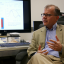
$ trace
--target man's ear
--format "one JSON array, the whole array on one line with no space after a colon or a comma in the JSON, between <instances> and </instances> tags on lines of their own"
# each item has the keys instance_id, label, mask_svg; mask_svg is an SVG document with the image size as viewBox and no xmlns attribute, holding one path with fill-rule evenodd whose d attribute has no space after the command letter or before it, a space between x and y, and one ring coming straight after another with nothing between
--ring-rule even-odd
<instances>
[{"instance_id":1,"label":"man's ear","mask_svg":"<svg viewBox=\"0 0 64 64\"><path fill-rule=\"evenodd\" d=\"M57 21L59 18L59 16L57 16Z\"/></svg>"}]
</instances>

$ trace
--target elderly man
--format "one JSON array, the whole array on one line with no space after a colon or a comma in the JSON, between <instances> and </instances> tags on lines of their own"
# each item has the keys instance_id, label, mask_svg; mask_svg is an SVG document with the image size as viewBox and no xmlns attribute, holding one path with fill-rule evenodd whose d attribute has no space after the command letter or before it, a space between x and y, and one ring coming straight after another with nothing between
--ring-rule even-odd
<instances>
[{"instance_id":1,"label":"elderly man","mask_svg":"<svg viewBox=\"0 0 64 64\"><path fill-rule=\"evenodd\" d=\"M47 5L46 7L45 5L44 11L45 12L41 14L42 16L42 20L44 27L41 28L35 31L33 34L32 40L30 45L27 51L29 57L31 57L31 58L28 62L27 64L63 64L64 60L63 61L64 55L64 26L62 25L58 25L57 22L58 18L59 20L60 10L57 6L53 5Z\"/></svg>"}]
</instances>

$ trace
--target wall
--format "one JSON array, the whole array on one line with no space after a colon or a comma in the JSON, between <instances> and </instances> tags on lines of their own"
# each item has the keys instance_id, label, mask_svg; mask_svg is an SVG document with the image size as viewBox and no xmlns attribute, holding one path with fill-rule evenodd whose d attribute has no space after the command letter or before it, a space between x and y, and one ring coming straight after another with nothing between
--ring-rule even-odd
<instances>
[{"instance_id":1,"label":"wall","mask_svg":"<svg viewBox=\"0 0 64 64\"><path fill-rule=\"evenodd\" d=\"M64 4L64 0L31 0L31 27L33 27L33 21L38 21L36 20L41 21L42 20L41 13L43 13L44 7L48 4L53 4L59 7L62 13L63 11L64 13L64 7L63 9ZM30 41L32 37L33 32L29 33L21 33L20 36L21 34L21 39L29 40Z\"/></svg>"}]
</instances>

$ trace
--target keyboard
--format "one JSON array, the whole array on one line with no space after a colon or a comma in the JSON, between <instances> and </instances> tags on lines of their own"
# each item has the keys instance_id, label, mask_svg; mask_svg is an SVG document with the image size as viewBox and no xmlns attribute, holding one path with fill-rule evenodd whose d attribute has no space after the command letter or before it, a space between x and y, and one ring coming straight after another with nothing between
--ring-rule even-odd
<instances>
[{"instance_id":1,"label":"keyboard","mask_svg":"<svg viewBox=\"0 0 64 64\"><path fill-rule=\"evenodd\" d=\"M20 46L29 46L30 43L28 42L21 42L19 43L6 43L0 44L0 47L9 47Z\"/></svg>"}]
</instances>

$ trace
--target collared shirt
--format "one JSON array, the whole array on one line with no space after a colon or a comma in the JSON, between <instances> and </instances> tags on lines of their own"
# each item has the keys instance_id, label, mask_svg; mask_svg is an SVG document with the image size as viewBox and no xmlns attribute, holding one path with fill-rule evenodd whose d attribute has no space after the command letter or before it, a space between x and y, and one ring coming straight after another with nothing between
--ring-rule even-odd
<instances>
[{"instance_id":1,"label":"collared shirt","mask_svg":"<svg viewBox=\"0 0 64 64\"><path fill-rule=\"evenodd\" d=\"M42 50L47 50L48 51L48 55L52 55L58 57L59 57L59 52L57 51L52 50L54 49L49 48L47 42L49 42L54 43L48 40L50 40L51 39L56 41L55 34L56 36L56 31L57 23L54 24L52 29L48 29L46 26L46 37L45 44L45 48Z\"/></svg>"}]
</instances>

